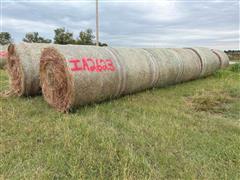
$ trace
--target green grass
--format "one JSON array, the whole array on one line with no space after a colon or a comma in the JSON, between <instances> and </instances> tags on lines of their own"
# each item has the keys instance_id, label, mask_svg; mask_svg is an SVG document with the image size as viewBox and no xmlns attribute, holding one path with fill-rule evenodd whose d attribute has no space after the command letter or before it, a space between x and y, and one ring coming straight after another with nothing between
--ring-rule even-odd
<instances>
[{"instance_id":1,"label":"green grass","mask_svg":"<svg viewBox=\"0 0 240 180\"><path fill-rule=\"evenodd\" d=\"M239 63L232 65L230 70L234 72L238 72L239 74L240 70L240 63Z\"/></svg>"},{"instance_id":2,"label":"green grass","mask_svg":"<svg viewBox=\"0 0 240 180\"><path fill-rule=\"evenodd\" d=\"M0 169L1 179L161 179L240 179L240 82L240 73L229 70L219 71L210 77L165 88L150 90L136 94L127 96L114 100L78 108L74 113L66 114L59 113L45 103L41 96L29 98L0 98L1 140L1 162ZM8 83L7 77L4 71L0 71L1 90L7 89Z\"/></svg>"}]
</instances>

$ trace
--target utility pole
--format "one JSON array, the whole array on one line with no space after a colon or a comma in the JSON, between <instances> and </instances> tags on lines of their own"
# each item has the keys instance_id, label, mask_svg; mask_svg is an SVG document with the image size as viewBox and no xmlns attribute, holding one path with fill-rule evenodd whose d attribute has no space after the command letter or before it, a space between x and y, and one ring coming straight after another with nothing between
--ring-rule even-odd
<instances>
[{"instance_id":1,"label":"utility pole","mask_svg":"<svg viewBox=\"0 0 240 180\"><path fill-rule=\"evenodd\" d=\"M99 19L98 6L98 0L96 0L96 46L99 46Z\"/></svg>"}]
</instances>

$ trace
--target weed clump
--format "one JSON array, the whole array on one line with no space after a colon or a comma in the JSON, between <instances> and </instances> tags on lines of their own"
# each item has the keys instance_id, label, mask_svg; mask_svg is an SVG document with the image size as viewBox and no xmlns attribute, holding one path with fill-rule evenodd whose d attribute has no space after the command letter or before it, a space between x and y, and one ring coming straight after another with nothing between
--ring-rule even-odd
<instances>
[{"instance_id":1,"label":"weed clump","mask_svg":"<svg viewBox=\"0 0 240 180\"><path fill-rule=\"evenodd\" d=\"M232 65L230 69L233 73L234 72L240 73L240 63L238 63L233 65Z\"/></svg>"}]
</instances>

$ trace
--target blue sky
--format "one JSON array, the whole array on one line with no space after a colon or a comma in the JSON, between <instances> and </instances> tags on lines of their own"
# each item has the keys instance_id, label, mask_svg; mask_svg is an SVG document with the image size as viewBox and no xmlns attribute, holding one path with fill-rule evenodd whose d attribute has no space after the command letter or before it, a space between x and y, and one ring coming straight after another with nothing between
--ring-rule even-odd
<instances>
[{"instance_id":1,"label":"blue sky","mask_svg":"<svg viewBox=\"0 0 240 180\"><path fill-rule=\"evenodd\" d=\"M239 49L239 36L240 32L239 17L239 7L240 5L238 0L174 0L106 0L99 0L100 22L100 41L108 43L110 46L121 47L179 47L202 46L220 49ZM91 28L95 31L95 1L88 0L88 1L75 0L69 1L60 0L56 1L48 0L1 0L1 15L2 13L1 30L10 32L15 42L20 42L24 36L26 32L31 32L38 31L40 35L52 39L54 35L53 30L59 27L66 27L67 31L74 32L74 37L78 36L79 31Z\"/></svg>"}]
</instances>

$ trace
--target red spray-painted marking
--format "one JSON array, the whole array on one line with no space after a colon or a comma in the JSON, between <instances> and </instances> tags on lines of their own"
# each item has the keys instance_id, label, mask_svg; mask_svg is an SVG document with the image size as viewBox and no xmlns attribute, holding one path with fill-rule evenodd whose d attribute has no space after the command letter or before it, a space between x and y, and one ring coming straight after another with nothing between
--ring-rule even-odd
<instances>
[{"instance_id":1,"label":"red spray-painted marking","mask_svg":"<svg viewBox=\"0 0 240 180\"><path fill-rule=\"evenodd\" d=\"M0 51L0 57L7 57L8 53L9 52L4 51Z\"/></svg>"},{"instance_id":2,"label":"red spray-painted marking","mask_svg":"<svg viewBox=\"0 0 240 180\"><path fill-rule=\"evenodd\" d=\"M81 59L72 59L68 60L73 66L71 68L72 71L85 71L94 72L111 71L115 71L116 69L111 59L102 59L88 58L84 57Z\"/></svg>"},{"instance_id":3,"label":"red spray-painted marking","mask_svg":"<svg viewBox=\"0 0 240 180\"><path fill-rule=\"evenodd\" d=\"M80 63L80 60L76 59L73 59L68 61L73 64L73 67L70 69L73 71L80 71L83 69L77 65L79 64L77 63Z\"/></svg>"}]
</instances>

